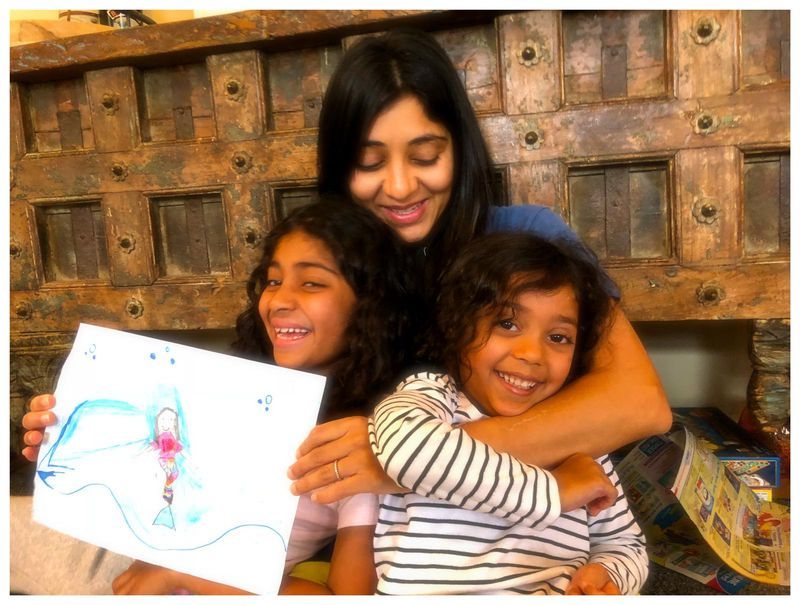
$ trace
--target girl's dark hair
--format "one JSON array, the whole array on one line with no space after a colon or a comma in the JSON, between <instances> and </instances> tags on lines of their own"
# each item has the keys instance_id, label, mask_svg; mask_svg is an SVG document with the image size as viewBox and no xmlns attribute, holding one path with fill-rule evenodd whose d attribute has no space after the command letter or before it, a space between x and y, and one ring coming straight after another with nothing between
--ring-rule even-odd
<instances>
[{"instance_id":1,"label":"girl's dark hair","mask_svg":"<svg viewBox=\"0 0 800 605\"><path fill-rule=\"evenodd\" d=\"M606 289L612 282L602 274L596 259L589 250L579 251L575 245L547 241L527 232L499 232L480 237L468 244L444 274L438 302L438 334L428 343L429 353L438 350L438 360L452 376L460 378L460 363L467 349L475 340L479 319L486 317L499 316L507 306L525 292L532 291L549 292L565 285L571 286L575 293L579 311L576 349L567 383L589 370L593 352L610 319L611 298Z\"/></svg>"},{"instance_id":2,"label":"girl's dark hair","mask_svg":"<svg viewBox=\"0 0 800 605\"><path fill-rule=\"evenodd\" d=\"M404 95L413 95L420 101L429 119L443 125L452 137L454 157L454 175L451 197L445 211L424 243L429 258L424 279L431 288L446 259L451 258L476 234L484 232L487 210L492 195L489 156L474 113L464 87L448 55L431 35L418 30L398 29L377 37L365 37L346 52L331 79L324 98L319 123L318 152L319 176L318 185L320 193L334 193L350 200L348 185L373 122L385 110Z\"/></svg>"},{"instance_id":3,"label":"girl's dark hair","mask_svg":"<svg viewBox=\"0 0 800 605\"><path fill-rule=\"evenodd\" d=\"M247 284L248 308L239 315L236 323L237 339L233 344L234 351L250 359L274 361L272 346L258 311L259 299L266 285L267 270L280 240L292 232L301 231L323 243L330 251L346 281L355 294L356 304L345 332L346 347L344 353L333 363L328 378L322 416L327 419L359 413L368 413L382 392L391 388L408 362L411 314L415 312L414 298L409 287L409 272L398 241L392 230L367 211L356 206L332 203L329 199L299 209L277 224L265 239L262 259L252 272Z\"/></svg>"}]
</instances>

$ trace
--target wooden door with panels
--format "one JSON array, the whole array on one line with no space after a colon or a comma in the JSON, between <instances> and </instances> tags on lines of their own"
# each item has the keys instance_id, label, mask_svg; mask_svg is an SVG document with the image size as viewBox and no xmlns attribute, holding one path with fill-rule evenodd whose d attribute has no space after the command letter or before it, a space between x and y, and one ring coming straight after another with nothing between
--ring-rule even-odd
<instances>
[{"instance_id":1,"label":"wooden door with panels","mask_svg":"<svg viewBox=\"0 0 800 605\"><path fill-rule=\"evenodd\" d=\"M789 11L251 11L204 19L41 42L11 49L11 396L12 448L17 448L19 419L30 394L49 391L80 320L128 330L192 330L230 327L245 303L244 283L258 258L261 239L278 218L315 197L316 128L324 90L343 52L357 37L407 24L432 31L455 62L490 147L497 204L543 203L562 215L599 256L622 290L625 310L632 321L753 319L751 408L773 446L788 449L788 346L789 288Z\"/></svg>"}]
</instances>

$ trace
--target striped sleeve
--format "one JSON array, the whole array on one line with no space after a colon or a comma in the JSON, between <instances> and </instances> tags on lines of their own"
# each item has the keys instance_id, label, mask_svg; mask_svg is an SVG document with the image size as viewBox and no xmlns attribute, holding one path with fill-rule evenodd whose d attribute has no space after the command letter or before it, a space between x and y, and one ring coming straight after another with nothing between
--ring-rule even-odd
<instances>
[{"instance_id":1,"label":"striped sleeve","mask_svg":"<svg viewBox=\"0 0 800 605\"><path fill-rule=\"evenodd\" d=\"M588 562L601 564L606 568L622 594L638 594L648 576L648 559L645 548L645 538L631 512L618 477L608 456L598 460L619 493L615 503L595 516L589 516L590 557Z\"/></svg>"},{"instance_id":2,"label":"striped sleeve","mask_svg":"<svg viewBox=\"0 0 800 605\"><path fill-rule=\"evenodd\" d=\"M411 376L403 381L396 392L379 403L369 424L370 438L374 453L386 472L395 482L419 495L446 501L461 508L489 514L537 529L545 529L560 516L560 501L556 481L550 472L521 462L472 438L463 430L451 425L460 395L451 379L440 374L422 373Z\"/></svg>"}]
</instances>

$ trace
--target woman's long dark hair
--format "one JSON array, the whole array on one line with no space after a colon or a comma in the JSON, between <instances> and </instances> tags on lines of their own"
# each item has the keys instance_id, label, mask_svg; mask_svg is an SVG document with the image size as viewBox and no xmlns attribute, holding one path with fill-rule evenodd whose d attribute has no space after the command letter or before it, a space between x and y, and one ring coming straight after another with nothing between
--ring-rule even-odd
<instances>
[{"instance_id":1,"label":"woman's long dark hair","mask_svg":"<svg viewBox=\"0 0 800 605\"><path fill-rule=\"evenodd\" d=\"M237 338L232 347L241 355L252 359L274 361L272 346L258 311L258 302L266 284L267 270L280 240L291 232L301 231L323 243L330 251L345 279L355 294L356 304L345 332L346 347L344 353L331 365L323 409L321 415L326 420L342 416L369 412L379 396L392 387L407 364L410 350L410 317L416 307L409 283L408 263L393 232L369 212L355 205L343 205L324 200L301 208L276 225L266 238L261 261L253 271L247 284L248 308L239 315L236 324Z\"/></svg>"},{"instance_id":2,"label":"woman's long dark hair","mask_svg":"<svg viewBox=\"0 0 800 605\"><path fill-rule=\"evenodd\" d=\"M435 282L447 258L451 258L476 235L484 231L488 206L492 196L489 157L479 126L463 85L448 55L431 35L418 30L398 29L379 36L363 38L346 52L330 81L323 102L319 123L318 153L319 175L318 185L320 193L331 193L350 199L349 182L357 164L362 147L376 117L404 95L413 94L424 107L428 118L443 125L452 137L454 157L454 175L451 198L429 237L422 244L426 249L427 259L421 268L424 291L435 292Z\"/></svg>"},{"instance_id":3,"label":"woman's long dark hair","mask_svg":"<svg viewBox=\"0 0 800 605\"><path fill-rule=\"evenodd\" d=\"M565 285L571 286L575 294L579 310L576 347L568 382L583 374L591 367L592 355L611 317L612 302L607 290L608 284L599 267L573 245L547 241L528 232L499 232L480 237L468 244L444 274L438 302L438 331L428 344L429 352L463 385L460 374L461 361L467 349L476 339L478 322L481 318L499 316L508 305L526 291L551 292Z\"/></svg>"}]
</instances>

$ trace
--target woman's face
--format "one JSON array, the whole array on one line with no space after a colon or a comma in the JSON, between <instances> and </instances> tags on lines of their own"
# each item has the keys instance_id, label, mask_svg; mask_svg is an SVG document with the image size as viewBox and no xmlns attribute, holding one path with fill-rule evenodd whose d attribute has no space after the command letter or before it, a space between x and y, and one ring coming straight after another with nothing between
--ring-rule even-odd
<instances>
[{"instance_id":1,"label":"woman's face","mask_svg":"<svg viewBox=\"0 0 800 605\"><path fill-rule=\"evenodd\" d=\"M267 283L259 301L259 313L273 347L275 363L279 366L325 373L327 368L345 350L345 333L356 304L355 294L341 273L333 256L324 243L302 231L294 231L280 239L267 272Z\"/></svg>"},{"instance_id":2,"label":"woman's face","mask_svg":"<svg viewBox=\"0 0 800 605\"><path fill-rule=\"evenodd\" d=\"M450 201L454 170L453 141L445 126L428 118L421 103L413 95L405 95L376 117L349 183L350 193L354 200L386 223L406 242L413 243L425 239Z\"/></svg>"}]
</instances>

